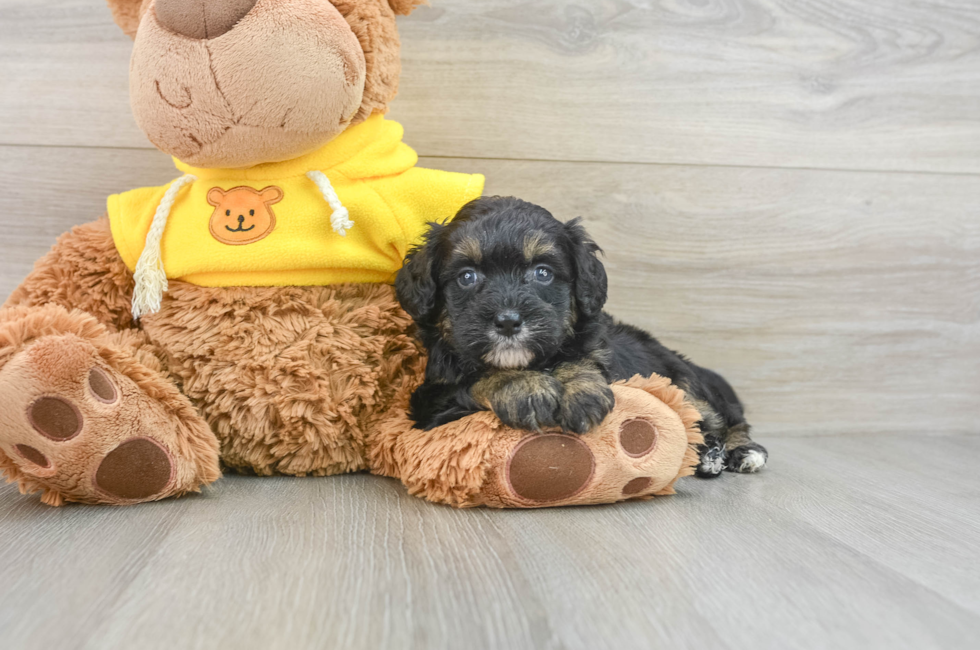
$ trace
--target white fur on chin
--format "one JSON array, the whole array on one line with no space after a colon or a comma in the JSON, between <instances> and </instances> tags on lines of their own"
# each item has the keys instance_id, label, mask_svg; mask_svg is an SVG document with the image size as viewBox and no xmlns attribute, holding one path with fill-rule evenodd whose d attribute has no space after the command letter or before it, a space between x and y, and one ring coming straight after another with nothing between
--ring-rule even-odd
<instances>
[{"instance_id":1,"label":"white fur on chin","mask_svg":"<svg viewBox=\"0 0 980 650\"><path fill-rule=\"evenodd\" d=\"M519 341L527 336L523 332L512 338L501 337L497 332L492 332L490 337L494 347L482 358L489 364L500 369L519 369L527 367L534 358L534 354Z\"/></svg>"},{"instance_id":2,"label":"white fur on chin","mask_svg":"<svg viewBox=\"0 0 980 650\"><path fill-rule=\"evenodd\" d=\"M496 347L484 356L484 360L491 365L503 369L519 369L528 366L533 359L533 353L522 347Z\"/></svg>"}]
</instances>

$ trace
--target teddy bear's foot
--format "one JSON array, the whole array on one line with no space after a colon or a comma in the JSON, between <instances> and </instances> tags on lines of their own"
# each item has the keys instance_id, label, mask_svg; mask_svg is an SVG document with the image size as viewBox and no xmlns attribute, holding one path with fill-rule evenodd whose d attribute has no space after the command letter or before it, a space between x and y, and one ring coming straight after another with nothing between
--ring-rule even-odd
<instances>
[{"instance_id":1,"label":"teddy bear's foot","mask_svg":"<svg viewBox=\"0 0 980 650\"><path fill-rule=\"evenodd\" d=\"M683 393L661 377L638 378L613 386L617 405L599 426L581 436L554 430L535 433L504 427L491 412L482 412L429 431L406 430L401 422L386 423L377 444L371 453L375 472L400 477L413 494L460 507L483 505L494 507L536 507L606 503L673 493L673 484L682 476L692 474L698 459L694 448L703 440L697 430L698 412L684 401Z\"/></svg>"},{"instance_id":2,"label":"teddy bear's foot","mask_svg":"<svg viewBox=\"0 0 980 650\"><path fill-rule=\"evenodd\" d=\"M23 493L42 491L42 502L57 506L67 501L91 503L126 504L159 499L195 490L219 477L217 442L205 423L168 379L136 361L128 349L112 344L109 336L89 340L73 332L41 336L10 355L0 370L0 467L11 481L17 480ZM75 317L79 314L62 312L62 316Z\"/></svg>"},{"instance_id":3,"label":"teddy bear's foot","mask_svg":"<svg viewBox=\"0 0 980 650\"><path fill-rule=\"evenodd\" d=\"M532 507L604 503L673 493L673 485L680 476L690 474L695 461L689 429L679 413L641 388L620 385L613 387L617 405L601 424L584 435L574 435L557 432L524 434L515 445L507 445L489 474L482 491L485 504L498 507Z\"/></svg>"}]
</instances>

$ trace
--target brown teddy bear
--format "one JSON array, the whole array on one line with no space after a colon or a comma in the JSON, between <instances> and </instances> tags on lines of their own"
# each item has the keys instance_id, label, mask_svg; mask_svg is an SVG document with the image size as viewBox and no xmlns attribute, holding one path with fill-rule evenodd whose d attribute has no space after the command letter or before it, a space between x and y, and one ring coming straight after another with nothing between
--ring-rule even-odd
<instances>
[{"instance_id":1,"label":"brown teddy bear","mask_svg":"<svg viewBox=\"0 0 980 650\"><path fill-rule=\"evenodd\" d=\"M424 370L425 358L390 285L405 255L428 221L450 218L464 204L482 193L483 177L417 168L417 154L401 141L402 128L383 117L397 90L400 65L395 15L411 13L420 0L109 0L115 20L135 41L131 65L132 105L138 124L157 147L173 156L181 176L165 186L138 189L109 197L106 216L63 235L0 310L0 469L25 492L41 491L44 503L135 503L194 492L220 477L220 466L259 474L324 475L365 470L401 479L413 494L458 506L528 507L614 501L670 493L677 478L693 471L698 414L666 379L640 378L614 386L617 406L600 426L583 436L511 430L486 411L428 432L413 429L405 407Z\"/></svg>"}]
</instances>

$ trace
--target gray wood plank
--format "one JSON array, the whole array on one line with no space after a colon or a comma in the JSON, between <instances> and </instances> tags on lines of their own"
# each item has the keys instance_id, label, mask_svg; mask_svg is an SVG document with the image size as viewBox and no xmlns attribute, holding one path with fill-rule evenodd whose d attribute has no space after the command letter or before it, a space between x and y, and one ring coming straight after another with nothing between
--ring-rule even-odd
<instances>
[{"instance_id":1,"label":"gray wood plank","mask_svg":"<svg viewBox=\"0 0 980 650\"><path fill-rule=\"evenodd\" d=\"M953 459L959 456L958 448L976 451L977 437L964 438L895 436L885 441L876 436L837 437L827 444L815 439L803 439L789 450L790 457L777 458L796 485L792 491L780 486L761 486L756 494L771 512L805 522L827 536L865 555L877 565L888 567L975 614L980 615L980 584L972 568L980 554L980 481L954 469ZM737 483L737 487L744 490L758 489L752 483Z\"/></svg>"},{"instance_id":2,"label":"gray wood plank","mask_svg":"<svg viewBox=\"0 0 980 650\"><path fill-rule=\"evenodd\" d=\"M488 174L488 193L515 194L548 207L562 220L581 215L604 251L611 287L610 312L651 331L698 362L721 371L734 383L749 407L749 417L765 435L920 432L977 433L980 410L980 250L980 177L963 176L709 167L436 159L423 159L423 165ZM165 183L176 174L167 158L158 152L138 150L0 147L0 173L9 180L0 254L0 297L7 296L62 231L102 214L107 194L140 185ZM69 176L47 177L44 172L60 165L73 170Z\"/></svg>"},{"instance_id":3,"label":"gray wood plank","mask_svg":"<svg viewBox=\"0 0 980 650\"><path fill-rule=\"evenodd\" d=\"M763 439L773 452L773 463L760 476L725 476L712 482L686 478L677 497L614 506L533 511L457 511L410 498L395 481L362 475L312 479L225 477L202 496L129 508L71 506L54 510L0 488L0 544L6 551L0 570L0 646L24 649L58 647L117 648L308 647L481 648L969 648L980 631L975 595L980 591L980 576L959 563L980 541L980 510L953 512L931 506L947 498L936 486L957 481L953 476L930 481L913 469L919 449L902 437ZM927 441L937 455L980 451L980 437L937 437Z\"/></svg>"},{"instance_id":4,"label":"gray wood plank","mask_svg":"<svg viewBox=\"0 0 980 650\"><path fill-rule=\"evenodd\" d=\"M877 1L851 0L601 1L437 0L401 22L404 48L403 88L391 114L405 123L412 142L422 154L473 157L980 172L980 48L980 5L970 0ZM128 40L111 24L102 0L1 0L0 15L0 144L26 144L149 147L130 116L128 97Z\"/></svg>"},{"instance_id":5,"label":"gray wood plank","mask_svg":"<svg viewBox=\"0 0 980 650\"><path fill-rule=\"evenodd\" d=\"M601 2L496 0L485 2L453 1L408 18L403 26L405 71L401 96L393 108L428 155L469 156L540 159L975 172L980 170L980 49L980 4L966 0L933 0L911 3L900 0L708 0ZM452 118L432 120L433 110Z\"/></svg>"}]
</instances>

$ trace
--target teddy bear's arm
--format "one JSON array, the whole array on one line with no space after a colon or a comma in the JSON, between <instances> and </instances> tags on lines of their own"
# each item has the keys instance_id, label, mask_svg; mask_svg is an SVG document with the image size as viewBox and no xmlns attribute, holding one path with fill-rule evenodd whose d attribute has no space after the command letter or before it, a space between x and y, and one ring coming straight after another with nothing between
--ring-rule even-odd
<instances>
[{"instance_id":1,"label":"teddy bear's arm","mask_svg":"<svg viewBox=\"0 0 980 650\"><path fill-rule=\"evenodd\" d=\"M410 386L405 386L393 400L389 414L372 427L368 441L368 456L372 472L401 479L411 494L458 507L534 507L612 502L672 493L676 479L692 474L698 459L696 447L704 441L698 429L699 412L685 400L684 393L667 379L655 375L648 378L638 377L612 385L616 406L602 423L583 435L567 435L552 427L538 433L506 427L491 411L482 411L427 431L413 427L408 408Z\"/></svg>"},{"instance_id":2,"label":"teddy bear's arm","mask_svg":"<svg viewBox=\"0 0 980 650\"><path fill-rule=\"evenodd\" d=\"M3 307L57 305L69 310L77 309L88 313L112 330L133 328L131 309L133 278L116 250L107 218L103 217L96 221L76 227L60 237L50 251L36 263L33 271L11 295Z\"/></svg>"}]
</instances>

